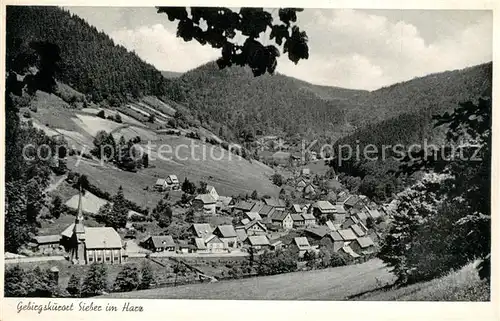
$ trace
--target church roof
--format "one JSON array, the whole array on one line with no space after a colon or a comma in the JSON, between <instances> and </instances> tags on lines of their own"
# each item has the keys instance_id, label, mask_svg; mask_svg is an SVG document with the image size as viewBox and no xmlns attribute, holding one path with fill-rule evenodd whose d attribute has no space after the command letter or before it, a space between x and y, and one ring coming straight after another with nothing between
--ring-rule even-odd
<instances>
[{"instance_id":1,"label":"church roof","mask_svg":"<svg viewBox=\"0 0 500 321\"><path fill-rule=\"evenodd\" d=\"M122 241L119 235L114 228L110 227L85 227L86 240L85 241L85 247L88 249L98 249L102 248L106 249L115 248L122 248Z\"/></svg>"}]
</instances>

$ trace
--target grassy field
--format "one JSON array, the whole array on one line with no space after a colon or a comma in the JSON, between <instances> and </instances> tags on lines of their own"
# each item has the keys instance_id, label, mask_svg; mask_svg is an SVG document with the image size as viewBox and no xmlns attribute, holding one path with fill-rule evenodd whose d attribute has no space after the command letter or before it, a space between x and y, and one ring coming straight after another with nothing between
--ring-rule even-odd
<instances>
[{"instance_id":1,"label":"grassy field","mask_svg":"<svg viewBox=\"0 0 500 321\"><path fill-rule=\"evenodd\" d=\"M472 263L459 270L452 272L441 278L396 289L392 289L385 291L381 290L365 294L355 298L359 300L382 301L402 300L409 301L486 301L490 300L490 287L488 283L479 279L477 272Z\"/></svg>"},{"instance_id":2,"label":"grassy field","mask_svg":"<svg viewBox=\"0 0 500 321\"><path fill-rule=\"evenodd\" d=\"M372 260L362 264L305 272L297 272L278 275L226 281L221 281L216 283L187 285L173 288L165 288L123 293L114 293L107 296L114 298L157 299L211 299L254 300L344 300L349 296L362 292L372 290L393 281L393 276L379 260Z\"/></svg>"},{"instance_id":3,"label":"grassy field","mask_svg":"<svg viewBox=\"0 0 500 321\"><path fill-rule=\"evenodd\" d=\"M228 156L228 152L218 147L213 147L214 160L209 157L211 145L203 145L198 141L193 142L197 144L192 157L189 149L182 146L190 146L192 140L184 137L170 136L163 135L161 140L155 142L156 146L164 145L169 146L174 150L179 147L178 158L173 155L166 155L172 159L160 160L157 155L152 155L149 168L143 169L136 173L129 172L110 166L102 166L97 162L83 160L78 163L76 157L71 157L68 161L68 168L72 170L88 176L90 181L101 189L113 194L122 186L126 197L141 206L155 206L159 200L163 197L162 193L151 191L152 186L158 178L164 178L171 174L176 174L181 182L187 177L192 182L204 181L215 187L220 195L231 196L242 194L251 194L253 190L257 190L260 196L266 194L277 197L279 192L278 188L272 184L269 178L273 173L272 169L256 161L251 162L235 155ZM203 146L206 146L205 157L204 156ZM146 191L147 186L150 190Z\"/></svg>"},{"instance_id":4,"label":"grassy field","mask_svg":"<svg viewBox=\"0 0 500 321\"><path fill-rule=\"evenodd\" d=\"M361 264L304 272L299 272L270 276L235 280L221 281L216 283L187 285L171 288L165 288L123 293L114 293L107 296L115 298L154 299L205 299L240 300L333 300L402 301L489 301L490 285L479 279L477 273L472 264L441 278L400 288L389 287L394 282L395 278L379 259L375 259Z\"/></svg>"}]
</instances>

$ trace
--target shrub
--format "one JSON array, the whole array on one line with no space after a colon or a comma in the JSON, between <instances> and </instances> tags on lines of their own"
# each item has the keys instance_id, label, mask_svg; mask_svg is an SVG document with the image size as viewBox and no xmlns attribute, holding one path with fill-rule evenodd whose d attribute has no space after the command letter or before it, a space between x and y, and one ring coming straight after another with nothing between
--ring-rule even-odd
<instances>
[{"instance_id":1,"label":"shrub","mask_svg":"<svg viewBox=\"0 0 500 321\"><path fill-rule=\"evenodd\" d=\"M104 110L100 110L97 114L96 116L101 118L104 119L106 118Z\"/></svg>"},{"instance_id":2,"label":"shrub","mask_svg":"<svg viewBox=\"0 0 500 321\"><path fill-rule=\"evenodd\" d=\"M139 284L139 273L136 267L128 265L126 265L118 274L115 280L113 287L114 291L123 292L127 292L132 291L138 288Z\"/></svg>"}]
</instances>

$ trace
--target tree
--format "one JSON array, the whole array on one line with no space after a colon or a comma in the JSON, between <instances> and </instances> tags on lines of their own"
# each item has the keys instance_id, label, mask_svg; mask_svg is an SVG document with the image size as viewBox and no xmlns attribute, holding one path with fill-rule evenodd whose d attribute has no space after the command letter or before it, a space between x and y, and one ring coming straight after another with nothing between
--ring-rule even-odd
<instances>
[{"instance_id":1,"label":"tree","mask_svg":"<svg viewBox=\"0 0 500 321\"><path fill-rule=\"evenodd\" d=\"M149 289L154 280L154 274L150 263L146 261L142 265L140 273L141 275L140 283L138 287L140 289Z\"/></svg>"},{"instance_id":2,"label":"tree","mask_svg":"<svg viewBox=\"0 0 500 321\"><path fill-rule=\"evenodd\" d=\"M124 197L123 188L120 186L116 195L113 197L112 202L113 202L112 206L108 203L101 208L99 215L104 222L106 226L112 227L116 229L124 228L126 224L129 210L127 201Z\"/></svg>"},{"instance_id":3,"label":"tree","mask_svg":"<svg viewBox=\"0 0 500 321\"><path fill-rule=\"evenodd\" d=\"M193 223L194 221L194 211L193 209L189 209L186 213L185 220L185 222L189 223Z\"/></svg>"},{"instance_id":4,"label":"tree","mask_svg":"<svg viewBox=\"0 0 500 321\"><path fill-rule=\"evenodd\" d=\"M153 210L152 213L153 217L158 221L158 226L162 228L166 228L167 227L171 224L172 218L172 211L168 203L161 199Z\"/></svg>"},{"instance_id":5,"label":"tree","mask_svg":"<svg viewBox=\"0 0 500 321\"><path fill-rule=\"evenodd\" d=\"M256 190L254 190L251 195L251 197L253 200L257 200L258 198L258 194Z\"/></svg>"},{"instance_id":6,"label":"tree","mask_svg":"<svg viewBox=\"0 0 500 321\"><path fill-rule=\"evenodd\" d=\"M148 122L153 123L154 123L156 118L154 114L150 114L148 118Z\"/></svg>"},{"instance_id":7,"label":"tree","mask_svg":"<svg viewBox=\"0 0 500 321\"><path fill-rule=\"evenodd\" d=\"M96 116L102 118L102 119L106 119L105 113L104 110L100 110L97 114Z\"/></svg>"},{"instance_id":8,"label":"tree","mask_svg":"<svg viewBox=\"0 0 500 321\"><path fill-rule=\"evenodd\" d=\"M139 273L136 267L129 265L125 265L122 269L118 274L115 280L113 287L114 291L121 292L127 292L132 291L138 288L139 284Z\"/></svg>"},{"instance_id":9,"label":"tree","mask_svg":"<svg viewBox=\"0 0 500 321\"><path fill-rule=\"evenodd\" d=\"M472 259L485 257L490 253L491 231L490 194L491 136L491 99L480 99L477 103L470 102L462 103L451 113L435 117L435 126L448 125L447 139L451 146L437 151L419 151L405 159L399 173L406 174L422 170L428 173L422 180L400 195L400 202L388 234L378 256L393 269L400 283L415 282L443 275L452 269L459 268ZM467 140L467 144L462 143L463 138Z\"/></svg>"},{"instance_id":10,"label":"tree","mask_svg":"<svg viewBox=\"0 0 500 321\"><path fill-rule=\"evenodd\" d=\"M63 213L64 209L62 199L59 195L56 195L52 201L51 214L53 217L58 218L60 217L61 213Z\"/></svg>"},{"instance_id":11,"label":"tree","mask_svg":"<svg viewBox=\"0 0 500 321\"><path fill-rule=\"evenodd\" d=\"M188 180L187 177L186 177L182 184L181 188L184 193L191 194L191 195L195 193L196 191L196 185Z\"/></svg>"},{"instance_id":12,"label":"tree","mask_svg":"<svg viewBox=\"0 0 500 321\"><path fill-rule=\"evenodd\" d=\"M107 269L105 264L92 263L83 281L82 286L82 290L81 292L83 297L93 296L102 294L107 291Z\"/></svg>"},{"instance_id":13,"label":"tree","mask_svg":"<svg viewBox=\"0 0 500 321\"><path fill-rule=\"evenodd\" d=\"M296 8L279 8L278 13L279 20L273 17L271 13L259 8L241 8L238 13L228 8L216 7L212 8L196 7L187 8L181 7L157 7L158 13L165 13L170 21L178 20L177 36L183 38L184 42L194 39L202 45L208 44L214 48L221 49L222 55L217 61L219 68L229 67L234 64L240 66L248 65L252 70L254 76L259 76L267 72L273 74L277 65L277 57L281 54L276 45L264 46L258 39L261 34L270 31L269 39L275 41L278 46L283 45L283 52L288 54L288 58L296 64L301 59L307 59L309 55L307 43L307 34L295 24L297 17L296 13L304 10ZM248 38L242 43L237 43L235 36L237 32ZM203 30L203 24L207 24L206 31Z\"/></svg>"},{"instance_id":14,"label":"tree","mask_svg":"<svg viewBox=\"0 0 500 321\"><path fill-rule=\"evenodd\" d=\"M122 123L122 118L120 114L118 113L116 113L114 117L114 121L118 123Z\"/></svg>"},{"instance_id":15,"label":"tree","mask_svg":"<svg viewBox=\"0 0 500 321\"><path fill-rule=\"evenodd\" d=\"M81 282L81 278L75 274L72 274L68 282L68 284L66 290L73 296L80 296L80 295L82 288Z\"/></svg>"},{"instance_id":16,"label":"tree","mask_svg":"<svg viewBox=\"0 0 500 321\"><path fill-rule=\"evenodd\" d=\"M149 155L146 153L144 153L142 159L142 163L144 168L148 168L149 166Z\"/></svg>"},{"instance_id":17,"label":"tree","mask_svg":"<svg viewBox=\"0 0 500 321\"><path fill-rule=\"evenodd\" d=\"M207 187L207 183L203 181L200 181L199 184L199 188L198 186L197 193L200 194L204 194L208 193Z\"/></svg>"},{"instance_id":18,"label":"tree","mask_svg":"<svg viewBox=\"0 0 500 321\"><path fill-rule=\"evenodd\" d=\"M271 176L271 179L273 183L274 184L280 187L281 186L283 185L283 179L282 175L281 175L277 173L276 173Z\"/></svg>"}]
</instances>

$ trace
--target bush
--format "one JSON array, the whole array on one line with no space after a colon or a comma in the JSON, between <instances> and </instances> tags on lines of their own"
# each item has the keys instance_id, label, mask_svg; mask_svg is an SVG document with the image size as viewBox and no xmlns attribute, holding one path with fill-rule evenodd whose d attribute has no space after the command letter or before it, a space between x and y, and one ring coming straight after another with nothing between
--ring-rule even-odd
<instances>
[{"instance_id":1,"label":"bush","mask_svg":"<svg viewBox=\"0 0 500 321\"><path fill-rule=\"evenodd\" d=\"M107 268L105 264L101 264L93 263L87 273L83 282L82 287L82 296L86 297L98 295L102 294L107 291Z\"/></svg>"},{"instance_id":2,"label":"bush","mask_svg":"<svg viewBox=\"0 0 500 321\"><path fill-rule=\"evenodd\" d=\"M118 123L122 123L122 119L120 114L118 112L116 115L115 113L114 120L114 121Z\"/></svg>"},{"instance_id":3,"label":"bush","mask_svg":"<svg viewBox=\"0 0 500 321\"><path fill-rule=\"evenodd\" d=\"M138 288L139 284L139 273L136 267L128 265L125 265L119 273L116 278L113 287L114 291L121 292L127 292L132 291Z\"/></svg>"},{"instance_id":4,"label":"bush","mask_svg":"<svg viewBox=\"0 0 500 321\"><path fill-rule=\"evenodd\" d=\"M31 118L31 113L29 111L25 111L23 114L23 117L27 118Z\"/></svg>"},{"instance_id":5,"label":"bush","mask_svg":"<svg viewBox=\"0 0 500 321\"><path fill-rule=\"evenodd\" d=\"M104 110L100 110L97 114L96 116L102 118L102 119L106 119L105 113Z\"/></svg>"}]
</instances>

